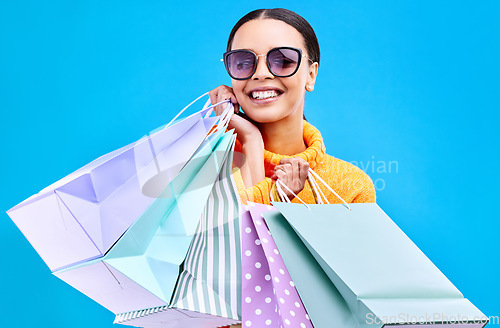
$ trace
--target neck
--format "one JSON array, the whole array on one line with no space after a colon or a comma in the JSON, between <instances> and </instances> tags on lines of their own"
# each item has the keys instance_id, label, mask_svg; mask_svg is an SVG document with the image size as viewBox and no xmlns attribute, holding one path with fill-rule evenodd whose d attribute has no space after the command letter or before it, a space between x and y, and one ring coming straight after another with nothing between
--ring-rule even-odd
<instances>
[{"instance_id":1,"label":"neck","mask_svg":"<svg viewBox=\"0 0 500 328\"><path fill-rule=\"evenodd\" d=\"M290 115L278 121L269 123L259 123L259 129L262 135L265 149L271 152L278 154L290 156L300 153L306 150L307 148L303 138L303 118L302 111L298 111L298 113L294 115Z\"/></svg>"}]
</instances>

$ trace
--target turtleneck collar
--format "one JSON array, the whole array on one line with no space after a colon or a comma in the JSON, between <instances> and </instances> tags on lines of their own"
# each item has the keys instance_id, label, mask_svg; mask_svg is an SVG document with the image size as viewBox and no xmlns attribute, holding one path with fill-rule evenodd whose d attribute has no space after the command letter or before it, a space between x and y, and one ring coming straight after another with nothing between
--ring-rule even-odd
<instances>
[{"instance_id":1,"label":"turtleneck collar","mask_svg":"<svg viewBox=\"0 0 500 328\"><path fill-rule=\"evenodd\" d=\"M280 163L280 160L284 158L290 158L299 156L308 162L310 168L314 169L315 166L322 161L322 157L325 155L326 151L320 131L311 124L304 120L303 123L303 136L307 149L300 153L291 156L283 155L264 150L265 173L267 177L271 177L274 172L274 166Z\"/></svg>"}]
</instances>

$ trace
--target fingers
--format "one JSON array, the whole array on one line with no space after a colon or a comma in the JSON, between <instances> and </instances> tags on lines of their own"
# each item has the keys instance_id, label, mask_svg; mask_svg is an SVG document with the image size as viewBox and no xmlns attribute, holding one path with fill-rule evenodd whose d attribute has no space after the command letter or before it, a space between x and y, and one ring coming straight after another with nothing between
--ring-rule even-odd
<instances>
[{"instance_id":1,"label":"fingers","mask_svg":"<svg viewBox=\"0 0 500 328\"><path fill-rule=\"evenodd\" d=\"M273 177L275 180L278 179L282 180L284 183L287 178L287 173L283 168L278 165L275 168L275 173Z\"/></svg>"},{"instance_id":2,"label":"fingers","mask_svg":"<svg viewBox=\"0 0 500 328\"><path fill-rule=\"evenodd\" d=\"M280 160L280 167L284 168L287 173L291 175L294 180L305 181L308 175L309 163L305 160L300 157L295 157L293 158L284 158ZM284 165L288 165L288 170L286 170L287 166Z\"/></svg>"},{"instance_id":3,"label":"fingers","mask_svg":"<svg viewBox=\"0 0 500 328\"><path fill-rule=\"evenodd\" d=\"M235 114L240 110L235 96L233 92L233 89L226 85L222 85L210 91L209 94L210 100L212 104L215 104L228 99L234 104ZM223 111L228 107L228 103L224 103L215 107L214 111L216 115L221 115Z\"/></svg>"},{"instance_id":4,"label":"fingers","mask_svg":"<svg viewBox=\"0 0 500 328\"><path fill-rule=\"evenodd\" d=\"M281 182L295 193L297 193L296 192L292 186L291 188L291 182L289 178L289 172L287 172L287 169L283 166L285 165L277 165L275 168L275 180L280 180ZM289 199L293 199L294 197L292 193L290 193L288 189L284 188L283 189L283 190Z\"/></svg>"},{"instance_id":5,"label":"fingers","mask_svg":"<svg viewBox=\"0 0 500 328\"><path fill-rule=\"evenodd\" d=\"M275 170L274 174L272 178L275 180L279 179L289 188L297 195L304 187L308 174L309 167L309 163L303 159L299 157L295 157L293 158L286 158L281 160L279 164L275 166Z\"/></svg>"},{"instance_id":6,"label":"fingers","mask_svg":"<svg viewBox=\"0 0 500 328\"><path fill-rule=\"evenodd\" d=\"M299 168L299 177L300 181L304 181L307 179L309 172L309 164L307 161L303 160L298 162Z\"/></svg>"},{"instance_id":7,"label":"fingers","mask_svg":"<svg viewBox=\"0 0 500 328\"><path fill-rule=\"evenodd\" d=\"M292 167L292 180L295 185L299 184L300 186L300 174L298 161L293 161L284 165L291 165Z\"/></svg>"}]
</instances>

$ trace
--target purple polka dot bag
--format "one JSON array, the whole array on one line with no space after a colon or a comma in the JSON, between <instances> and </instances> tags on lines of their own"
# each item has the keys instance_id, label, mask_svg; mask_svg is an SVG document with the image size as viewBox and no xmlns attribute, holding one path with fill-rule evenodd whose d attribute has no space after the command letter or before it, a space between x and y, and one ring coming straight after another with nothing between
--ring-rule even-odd
<instances>
[{"instance_id":1,"label":"purple polka dot bag","mask_svg":"<svg viewBox=\"0 0 500 328\"><path fill-rule=\"evenodd\" d=\"M241 225L242 259L242 326L244 327L309 328L313 327L293 282L267 226L262 216L262 212L277 211L271 206L248 202L247 211L243 213Z\"/></svg>"}]
</instances>

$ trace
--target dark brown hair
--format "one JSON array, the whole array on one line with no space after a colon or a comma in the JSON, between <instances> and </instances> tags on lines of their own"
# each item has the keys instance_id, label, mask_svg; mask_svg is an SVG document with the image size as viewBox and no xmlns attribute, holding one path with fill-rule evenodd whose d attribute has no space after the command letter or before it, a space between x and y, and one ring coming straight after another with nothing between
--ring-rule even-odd
<instances>
[{"instance_id":1,"label":"dark brown hair","mask_svg":"<svg viewBox=\"0 0 500 328\"><path fill-rule=\"evenodd\" d=\"M315 33L312 27L304 18L292 11L282 8L276 8L274 9L259 9L248 13L239 20L232 29L228 39L227 47L227 51L231 50L233 40L236 32L246 22L257 19L273 19L282 21L294 28L302 35L308 56L313 62L317 62L319 66L320 58L320 51L318 41Z\"/></svg>"}]
</instances>

